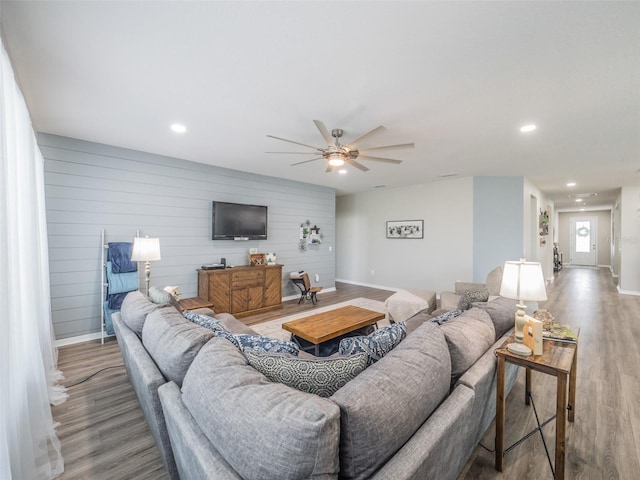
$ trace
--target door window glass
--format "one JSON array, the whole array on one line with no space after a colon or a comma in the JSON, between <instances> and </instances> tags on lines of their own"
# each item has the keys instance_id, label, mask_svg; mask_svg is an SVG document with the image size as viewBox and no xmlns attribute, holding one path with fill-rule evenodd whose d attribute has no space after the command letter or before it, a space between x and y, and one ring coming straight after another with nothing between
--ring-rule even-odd
<instances>
[{"instance_id":1,"label":"door window glass","mask_svg":"<svg viewBox=\"0 0 640 480\"><path fill-rule=\"evenodd\" d=\"M590 248L591 242L590 235L591 237L590 221L575 221L575 247L577 253L588 253L592 250Z\"/></svg>"}]
</instances>

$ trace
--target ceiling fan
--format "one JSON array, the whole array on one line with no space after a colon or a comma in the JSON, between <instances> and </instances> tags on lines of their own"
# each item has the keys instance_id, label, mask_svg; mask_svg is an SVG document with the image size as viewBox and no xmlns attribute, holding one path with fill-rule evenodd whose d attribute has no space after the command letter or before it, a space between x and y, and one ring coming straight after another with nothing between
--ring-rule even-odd
<instances>
[{"instance_id":1,"label":"ceiling fan","mask_svg":"<svg viewBox=\"0 0 640 480\"><path fill-rule=\"evenodd\" d=\"M374 161L393 164L401 164L401 160L380 157L369 155L369 153L395 149L414 148L414 143L410 143L357 149L357 147L367 139L386 130L385 126L379 126L345 145L341 145L340 140L345 132L341 129L333 129L330 134L323 122L315 119L314 123L320 132L327 145L326 147L318 147L302 143L271 135L267 135L267 137L303 146L315 150L312 152L266 152L264 153L287 154L303 154L307 155L311 154L320 155L319 157L291 164L293 166L307 163L323 159L327 159L327 166L326 173L331 172L333 168L342 166L346 163L355 167L365 172L370 169L355 159Z\"/></svg>"}]
</instances>

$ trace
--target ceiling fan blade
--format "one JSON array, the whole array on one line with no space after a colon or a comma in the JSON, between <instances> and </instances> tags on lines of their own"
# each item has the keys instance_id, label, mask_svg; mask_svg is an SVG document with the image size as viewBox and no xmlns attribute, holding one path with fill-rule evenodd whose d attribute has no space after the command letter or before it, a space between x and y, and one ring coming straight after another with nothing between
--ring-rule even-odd
<instances>
[{"instance_id":1,"label":"ceiling fan blade","mask_svg":"<svg viewBox=\"0 0 640 480\"><path fill-rule=\"evenodd\" d=\"M385 163L398 164L402 163L402 160L391 159L387 158L370 156L366 155L360 155L359 154L358 159L374 161Z\"/></svg>"},{"instance_id":2,"label":"ceiling fan blade","mask_svg":"<svg viewBox=\"0 0 640 480\"><path fill-rule=\"evenodd\" d=\"M404 144L390 145L384 146L374 147L362 149L359 149L359 152L364 153L366 153L372 151L379 151L397 149L401 149L414 148L416 144L412 143L408 143Z\"/></svg>"},{"instance_id":3,"label":"ceiling fan blade","mask_svg":"<svg viewBox=\"0 0 640 480\"><path fill-rule=\"evenodd\" d=\"M365 139L369 137L385 131L387 129L383 126L379 126L374 129L368 132L349 143L346 147L352 150L358 145L364 141Z\"/></svg>"},{"instance_id":4,"label":"ceiling fan blade","mask_svg":"<svg viewBox=\"0 0 640 480\"><path fill-rule=\"evenodd\" d=\"M291 164L291 166L294 166L306 163L312 162L318 160L325 158L323 157L318 157L320 158L310 159L312 160L307 160Z\"/></svg>"},{"instance_id":5,"label":"ceiling fan blade","mask_svg":"<svg viewBox=\"0 0 640 480\"><path fill-rule=\"evenodd\" d=\"M333 166L329 164L327 164L327 170L326 168L325 173L331 173L333 169Z\"/></svg>"},{"instance_id":6,"label":"ceiling fan blade","mask_svg":"<svg viewBox=\"0 0 640 480\"><path fill-rule=\"evenodd\" d=\"M320 132L328 146L335 146L335 144L330 133L322 121L317 120L313 120L314 123Z\"/></svg>"},{"instance_id":7,"label":"ceiling fan blade","mask_svg":"<svg viewBox=\"0 0 640 480\"><path fill-rule=\"evenodd\" d=\"M369 168L352 159L348 160L347 159L347 163L359 169L364 172L369 171Z\"/></svg>"},{"instance_id":8,"label":"ceiling fan blade","mask_svg":"<svg viewBox=\"0 0 640 480\"><path fill-rule=\"evenodd\" d=\"M274 154L296 154L311 155L315 155L318 153L316 152L290 152L272 151L268 151L263 153Z\"/></svg>"},{"instance_id":9,"label":"ceiling fan blade","mask_svg":"<svg viewBox=\"0 0 640 480\"><path fill-rule=\"evenodd\" d=\"M271 135L266 136L272 138L291 143L303 146L314 149L319 151L323 151L322 150L321 148L309 145L294 141Z\"/></svg>"}]
</instances>

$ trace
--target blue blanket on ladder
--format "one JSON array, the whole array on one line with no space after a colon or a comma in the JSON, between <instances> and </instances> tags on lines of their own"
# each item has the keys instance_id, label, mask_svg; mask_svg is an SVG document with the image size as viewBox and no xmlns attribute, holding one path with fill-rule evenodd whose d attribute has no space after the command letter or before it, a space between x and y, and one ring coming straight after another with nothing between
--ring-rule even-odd
<instances>
[{"instance_id":1,"label":"blue blanket on ladder","mask_svg":"<svg viewBox=\"0 0 640 480\"><path fill-rule=\"evenodd\" d=\"M116 274L133 272L137 271L137 262L131 261L132 246L132 242L108 242L107 261L110 261L112 266L112 272Z\"/></svg>"}]
</instances>

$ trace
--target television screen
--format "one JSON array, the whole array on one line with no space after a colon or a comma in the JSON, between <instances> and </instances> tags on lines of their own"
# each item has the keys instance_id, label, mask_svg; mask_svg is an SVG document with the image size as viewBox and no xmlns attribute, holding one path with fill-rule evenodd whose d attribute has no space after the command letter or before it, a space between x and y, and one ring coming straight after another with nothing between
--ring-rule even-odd
<instances>
[{"instance_id":1,"label":"television screen","mask_svg":"<svg viewBox=\"0 0 640 480\"><path fill-rule=\"evenodd\" d=\"M264 206L240 204L224 202L213 201L212 236L212 240L236 240L267 239L267 219L268 207Z\"/></svg>"}]
</instances>

